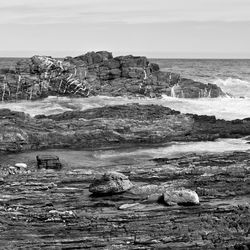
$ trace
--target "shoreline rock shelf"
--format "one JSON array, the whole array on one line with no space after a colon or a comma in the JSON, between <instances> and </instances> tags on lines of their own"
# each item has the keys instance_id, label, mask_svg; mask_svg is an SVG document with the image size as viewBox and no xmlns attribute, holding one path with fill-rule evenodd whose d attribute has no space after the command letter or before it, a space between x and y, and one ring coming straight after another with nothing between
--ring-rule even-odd
<instances>
[{"instance_id":1,"label":"shoreline rock shelf","mask_svg":"<svg viewBox=\"0 0 250 250\"><path fill-rule=\"evenodd\" d=\"M60 114L47 116L42 115L32 118L25 113L12 111L5 109L0 109L0 152L19 152L29 150L64 148L79 149L95 149L109 147L121 147L130 145L158 145L173 141L203 141L214 140L220 138L238 138L250 135L250 119L228 121L216 119L214 116L202 116L187 114L182 114L169 108L157 105L148 105L130 104L124 105L108 106L81 111L71 111Z\"/></svg>"},{"instance_id":2,"label":"shoreline rock shelf","mask_svg":"<svg viewBox=\"0 0 250 250\"><path fill-rule=\"evenodd\" d=\"M32 100L46 97L51 95L79 97L84 97L100 95L113 96L124 96L159 97L166 95L174 97L189 98L197 98L204 97L213 98L227 95L215 84L206 84L181 77L179 74L160 71L159 66L154 63L150 63L146 57L132 56L133 55L125 56L113 57L111 52L104 51L97 52L89 52L84 55L73 57L67 57L61 60L46 56L33 56L32 58L19 60L14 67L9 69L0 69L0 97L2 101L19 100Z\"/></svg>"},{"instance_id":3,"label":"shoreline rock shelf","mask_svg":"<svg viewBox=\"0 0 250 250\"><path fill-rule=\"evenodd\" d=\"M59 171L43 170L37 171L37 166L28 164L31 173L10 175L1 183L0 198L0 208L1 232L0 237L1 247L7 249L60 249L64 248L73 249L156 249L249 249L249 239L250 208L249 204L250 152L237 152L205 155L194 154L183 157L171 159L162 158L143 161L134 165L123 164L106 166L111 171L118 171L126 174L135 186L146 187L141 190L131 190L110 196L93 197L87 190L94 179L107 170L93 166L89 168L73 169L68 166ZM194 190L200 197L200 206L164 206L155 201L145 200L143 194L148 196L150 189L153 193L162 186L170 187L174 190L181 188Z\"/></svg>"}]
</instances>

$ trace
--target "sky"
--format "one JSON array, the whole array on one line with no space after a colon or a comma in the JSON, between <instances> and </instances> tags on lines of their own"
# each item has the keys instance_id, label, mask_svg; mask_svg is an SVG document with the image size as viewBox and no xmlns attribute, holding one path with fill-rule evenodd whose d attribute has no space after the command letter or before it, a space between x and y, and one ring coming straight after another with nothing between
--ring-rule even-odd
<instances>
[{"instance_id":1,"label":"sky","mask_svg":"<svg viewBox=\"0 0 250 250\"><path fill-rule=\"evenodd\" d=\"M74 56L91 51L107 50L112 51L114 55L132 54L158 58L250 58L250 0L0 0L0 56L30 56L37 54L50 55L60 57L69 55Z\"/></svg>"}]
</instances>

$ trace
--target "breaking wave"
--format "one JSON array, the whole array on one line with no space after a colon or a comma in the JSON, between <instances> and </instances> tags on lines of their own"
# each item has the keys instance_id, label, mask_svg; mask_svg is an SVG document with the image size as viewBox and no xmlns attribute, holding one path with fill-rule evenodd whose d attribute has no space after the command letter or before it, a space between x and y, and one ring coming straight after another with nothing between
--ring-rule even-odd
<instances>
[{"instance_id":1,"label":"breaking wave","mask_svg":"<svg viewBox=\"0 0 250 250\"><path fill-rule=\"evenodd\" d=\"M163 99L159 100L159 104L184 113L189 113L201 115L214 115L218 119L232 120L237 119L242 119L250 117L250 98L222 98L224 97L216 98L205 98L193 99L175 98L164 96Z\"/></svg>"},{"instance_id":2,"label":"breaking wave","mask_svg":"<svg viewBox=\"0 0 250 250\"><path fill-rule=\"evenodd\" d=\"M50 97L42 100L34 101L23 101L8 103L0 103L0 108L8 108L12 110L28 113L32 116L43 114L47 115L61 113L66 111L81 110L81 111L92 108L102 107L106 105L118 105L131 103L150 104L156 104L171 108L172 109L177 110L183 113L191 113L201 115L213 115L220 119L230 120L237 119L241 119L250 117L250 98L205 98L193 99L177 98L166 96L162 96L164 97L159 99L143 98L113 97L99 96L86 98Z\"/></svg>"},{"instance_id":3,"label":"breaking wave","mask_svg":"<svg viewBox=\"0 0 250 250\"><path fill-rule=\"evenodd\" d=\"M230 94L235 97L250 97L250 82L248 82L248 81L236 78L233 78L229 77L231 78L221 79L215 79L213 83L219 86L225 92Z\"/></svg>"}]
</instances>

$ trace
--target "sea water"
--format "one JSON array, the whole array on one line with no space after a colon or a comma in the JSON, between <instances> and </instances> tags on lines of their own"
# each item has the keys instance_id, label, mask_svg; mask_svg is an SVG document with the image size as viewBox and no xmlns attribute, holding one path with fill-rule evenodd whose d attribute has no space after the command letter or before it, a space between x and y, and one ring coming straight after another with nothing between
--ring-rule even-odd
<instances>
[{"instance_id":1,"label":"sea water","mask_svg":"<svg viewBox=\"0 0 250 250\"><path fill-rule=\"evenodd\" d=\"M177 98L165 96L159 99L144 98L110 97L101 96L85 98L49 97L45 99L37 101L20 101L16 103L1 103L0 108L9 108L13 110L26 112L33 116L40 114L46 115L60 113L73 110L85 110L91 108L102 107L106 105L117 105L130 103L151 104L159 104L186 113L190 113L202 115L214 115L219 119L231 120L236 119L241 119L250 117L250 60L240 60L186 59L151 59L152 62L158 63L163 71L167 71L179 73L184 77L207 83L215 83L231 96L230 98L209 98L189 99ZM120 157L125 158L149 156L154 157L162 157L172 155L179 153L206 152L245 151L250 149L250 144L245 140L241 139L218 140L214 142L200 142L178 143L170 144L157 148L138 149L130 151L126 149L125 151L119 150L109 151L98 153L98 157L109 158ZM79 157L85 157L84 154L79 154ZM68 158L70 158L70 152L68 152ZM73 155L77 153L72 151Z\"/></svg>"}]
</instances>

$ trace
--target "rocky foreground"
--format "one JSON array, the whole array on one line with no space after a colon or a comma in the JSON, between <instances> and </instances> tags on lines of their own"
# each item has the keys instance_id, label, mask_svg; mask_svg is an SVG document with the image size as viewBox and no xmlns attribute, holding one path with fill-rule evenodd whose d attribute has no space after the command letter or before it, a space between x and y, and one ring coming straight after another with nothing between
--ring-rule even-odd
<instances>
[{"instance_id":1,"label":"rocky foreground","mask_svg":"<svg viewBox=\"0 0 250 250\"><path fill-rule=\"evenodd\" d=\"M20 152L28 150L36 150L53 148L92 149L137 145L155 145L175 141L201 141L214 140L218 138L239 138L245 136L250 135L250 119L228 121L216 119L214 116L201 116L189 114L183 114L166 107L155 105L148 105L130 104L128 105L107 106L100 108L96 108L83 111L71 111L60 114L47 116L40 115L33 118L26 114L21 112L16 112L5 109L0 110L0 152Z\"/></svg>"},{"instance_id":2,"label":"rocky foreground","mask_svg":"<svg viewBox=\"0 0 250 250\"><path fill-rule=\"evenodd\" d=\"M72 111L50 116L39 115L33 118L26 114L5 109L0 110L0 245L0 249L168 249L250 249L250 152L233 152L217 154L190 154L173 158L123 159L111 164L91 165L84 163L75 169L69 165L64 165L61 170L37 169L35 158L24 163L12 164L18 152L55 148L92 150L130 146L155 146L173 141L199 141L214 140L218 138L238 138L250 135L250 119L228 121L219 120L212 116L201 116L181 113L162 106L132 104L126 105L109 106L81 111ZM107 171L117 172L110 176ZM106 189L106 180L111 181Z\"/></svg>"},{"instance_id":3,"label":"rocky foreground","mask_svg":"<svg viewBox=\"0 0 250 250\"><path fill-rule=\"evenodd\" d=\"M59 171L47 170L37 170L35 161L27 162L28 168L21 171L9 166L1 167L1 175L5 177L1 180L0 203L0 237L1 249L249 249L250 245L250 204L250 152L236 152L232 153L201 155L195 154L174 158L165 158L144 160L137 163L125 162L114 165L104 166L82 167L76 170L67 165ZM141 187L129 189L123 193L103 196L92 196L88 188L95 183L93 178L99 178L105 171L117 171L127 176L133 185ZM175 205L169 206L155 197L162 186L173 189L185 188L196 192L199 196L200 205L192 206Z\"/></svg>"},{"instance_id":4,"label":"rocky foreground","mask_svg":"<svg viewBox=\"0 0 250 250\"><path fill-rule=\"evenodd\" d=\"M32 100L46 97L51 95L79 97L86 97L99 95L112 96L123 96L160 97L163 95L185 98L198 98L202 97L213 98L227 95L216 85L212 84L206 84L181 77L179 74L160 71L159 65L150 62L146 57L132 56L133 55L125 56L113 57L112 53L104 51L98 52L90 52L80 56L74 57L67 57L61 60L52 58L47 56L34 56L30 58L20 60L12 67L0 69L0 100L5 101L25 99L23 100Z\"/></svg>"}]
</instances>

